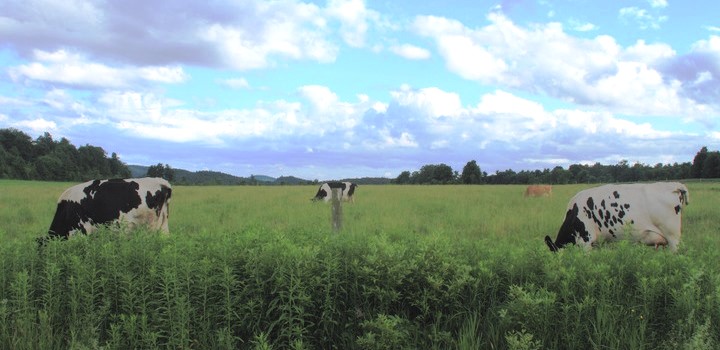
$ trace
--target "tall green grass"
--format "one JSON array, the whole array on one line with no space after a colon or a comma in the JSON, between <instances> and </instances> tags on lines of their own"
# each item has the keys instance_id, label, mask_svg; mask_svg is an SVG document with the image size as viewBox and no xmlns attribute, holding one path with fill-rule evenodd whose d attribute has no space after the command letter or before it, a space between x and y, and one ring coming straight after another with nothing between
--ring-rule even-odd
<instances>
[{"instance_id":1,"label":"tall green grass","mask_svg":"<svg viewBox=\"0 0 720 350\"><path fill-rule=\"evenodd\" d=\"M720 265L717 232L717 183L690 183L691 203L685 212L682 245L678 254L627 243L608 244L588 252L573 247L551 255L542 239L547 234L554 236L562 220L566 202L581 186L556 186L553 198L522 198L522 186L360 186L355 204L344 204L344 230L336 234L331 230L329 205L309 202L315 187L174 187L169 237L139 230L122 235L108 230L66 241L53 241L39 251L33 239L46 231L54 210L54 201L67 185L29 182L0 183L5 197L22 202L0 209L7 222L0 257L0 348L24 349L159 348L190 349L542 349L546 348L633 349L714 349L720 345ZM29 207L31 220L11 220L19 215L11 208ZM22 193L37 193L36 197L23 197Z\"/></svg>"}]
</instances>

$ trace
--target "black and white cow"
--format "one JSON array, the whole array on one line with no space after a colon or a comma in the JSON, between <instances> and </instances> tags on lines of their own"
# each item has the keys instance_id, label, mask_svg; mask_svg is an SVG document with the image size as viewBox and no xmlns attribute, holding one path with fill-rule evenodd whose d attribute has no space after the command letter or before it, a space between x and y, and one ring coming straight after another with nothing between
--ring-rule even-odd
<instances>
[{"instance_id":1,"label":"black and white cow","mask_svg":"<svg viewBox=\"0 0 720 350\"><path fill-rule=\"evenodd\" d=\"M129 227L144 226L153 230L161 230L166 233L170 232L168 226L169 204L172 190L170 185L166 180L159 178L138 178L134 179L117 179L89 181L69 188L60 195L55 215L48 232L49 237L56 237L67 238L76 232L91 233L97 225L116 223L126 223Z\"/></svg>"},{"instance_id":2,"label":"black and white cow","mask_svg":"<svg viewBox=\"0 0 720 350\"><path fill-rule=\"evenodd\" d=\"M593 243L600 241L613 241L625 238L648 245L659 246L668 246L672 252L677 250L681 235L681 219L683 207L688 204L688 190L684 184L676 182L660 182L644 184L628 184L606 185L585 190L578 192L569 202L564 220L554 243L548 235L544 240L553 253L567 244L575 244L590 248Z\"/></svg>"},{"instance_id":3,"label":"black and white cow","mask_svg":"<svg viewBox=\"0 0 720 350\"><path fill-rule=\"evenodd\" d=\"M314 201L323 200L326 202L330 200L332 195L332 189L337 188L341 189L340 196L340 200L342 200L354 203L354 196L355 190L358 186L357 184L349 182L326 182L321 185L318 190L314 198L310 199Z\"/></svg>"}]
</instances>

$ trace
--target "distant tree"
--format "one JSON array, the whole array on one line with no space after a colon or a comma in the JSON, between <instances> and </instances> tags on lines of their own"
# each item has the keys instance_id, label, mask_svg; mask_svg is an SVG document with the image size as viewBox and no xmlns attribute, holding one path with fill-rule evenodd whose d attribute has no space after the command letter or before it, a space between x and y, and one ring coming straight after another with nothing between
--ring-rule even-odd
<instances>
[{"instance_id":1,"label":"distant tree","mask_svg":"<svg viewBox=\"0 0 720 350\"><path fill-rule=\"evenodd\" d=\"M441 184L449 184L455 182L455 173L452 168L448 165L442 163L436 166L434 177L433 181L434 180Z\"/></svg>"},{"instance_id":2,"label":"distant tree","mask_svg":"<svg viewBox=\"0 0 720 350\"><path fill-rule=\"evenodd\" d=\"M414 178L413 183L424 184L446 184L454 182L454 175L453 171L451 167L443 163L435 165L436 164L429 164L422 166L420 170Z\"/></svg>"},{"instance_id":3,"label":"distant tree","mask_svg":"<svg viewBox=\"0 0 720 350\"><path fill-rule=\"evenodd\" d=\"M43 135L38 137L34 142L34 152L37 157L50 154L53 151L57 144L53 139L50 133L46 132Z\"/></svg>"},{"instance_id":4,"label":"distant tree","mask_svg":"<svg viewBox=\"0 0 720 350\"><path fill-rule=\"evenodd\" d=\"M156 177L163 178L171 182L174 178L174 170L167 164L163 165L161 162L156 165L150 166L147 171L146 176L151 177Z\"/></svg>"},{"instance_id":5,"label":"distant tree","mask_svg":"<svg viewBox=\"0 0 720 350\"><path fill-rule=\"evenodd\" d=\"M395 183L398 184L410 184L411 182L411 173L408 171L402 171L395 180Z\"/></svg>"},{"instance_id":6,"label":"distant tree","mask_svg":"<svg viewBox=\"0 0 720 350\"><path fill-rule=\"evenodd\" d=\"M482 173L480 168L475 160L470 160L463 168L461 176L460 174L460 179L463 184L480 184L482 180Z\"/></svg>"},{"instance_id":7,"label":"distant tree","mask_svg":"<svg viewBox=\"0 0 720 350\"><path fill-rule=\"evenodd\" d=\"M16 155L23 159L25 161L31 160L35 154L30 136L19 130L12 128L0 129L0 144L8 153Z\"/></svg>"},{"instance_id":8,"label":"distant tree","mask_svg":"<svg viewBox=\"0 0 720 350\"><path fill-rule=\"evenodd\" d=\"M78 153L78 165L82 173L85 177L94 179L112 177L108 160L107 162L106 152L100 147L92 146L87 144L77 149Z\"/></svg>"},{"instance_id":9,"label":"distant tree","mask_svg":"<svg viewBox=\"0 0 720 350\"><path fill-rule=\"evenodd\" d=\"M111 173L111 177L116 178L127 178L131 177L131 172L129 168L120 160L115 152L113 152L110 159L108 161L109 165L109 169Z\"/></svg>"},{"instance_id":10,"label":"distant tree","mask_svg":"<svg viewBox=\"0 0 720 350\"><path fill-rule=\"evenodd\" d=\"M703 167L701 173L702 178L720 178L720 152L708 152L707 157L704 161Z\"/></svg>"},{"instance_id":11,"label":"distant tree","mask_svg":"<svg viewBox=\"0 0 720 350\"><path fill-rule=\"evenodd\" d=\"M694 157L691 169L691 176L694 178L702 178L703 168L706 160L708 156L708 151L707 147L703 146Z\"/></svg>"}]
</instances>

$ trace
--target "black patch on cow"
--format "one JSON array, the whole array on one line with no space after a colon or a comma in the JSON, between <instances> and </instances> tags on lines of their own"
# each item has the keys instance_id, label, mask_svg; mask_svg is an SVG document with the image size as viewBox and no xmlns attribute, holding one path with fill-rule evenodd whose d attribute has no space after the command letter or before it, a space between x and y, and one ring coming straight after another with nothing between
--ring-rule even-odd
<instances>
[{"instance_id":1,"label":"black patch on cow","mask_svg":"<svg viewBox=\"0 0 720 350\"><path fill-rule=\"evenodd\" d=\"M311 199L314 201L323 199L331 194L322 188L325 184L324 182L318 190L314 198ZM331 190L337 188L341 189L343 193L347 187L346 183L334 181L335 182L329 182L325 183L330 187ZM351 183L350 188L348 193L348 197L352 196L354 190L357 185Z\"/></svg>"},{"instance_id":2,"label":"black patch on cow","mask_svg":"<svg viewBox=\"0 0 720 350\"><path fill-rule=\"evenodd\" d=\"M549 243L548 245L553 252L553 246L557 248L561 248L568 244L576 244L576 235L577 235L586 242L589 241L589 234L585 227L585 226L578 216L579 210L576 202L572 208L567 211L565 219L552 246ZM548 242L546 237L546 244Z\"/></svg>"},{"instance_id":3,"label":"black patch on cow","mask_svg":"<svg viewBox=\"0 0 720 350\"><path fill-rule=\"evenodd\" d=\"M620 205L616 202L612 202L610 206L614 208L616 208Z\"/></svg>"},{"instance_id":4,"label":"black patch on cow","mask_svg":"<svg viewBox=\"0 0 720 350\"><path fill-rule=\"evenodd\" d=\"M95 224L105 224L119 219L121 213L126 213L139 207L141 203L141 199L138 193L139 186L138 182L114 179L105 181L96 180L82 190L86 196L77 202L62 199L58 204L55 216L47 233L51 236L59 236L66 239L71 231L76 230L87 233L81 223L88 222Z\"/></svg>"},{"instance_id":5,"label":"black patch on cow","mask_svg":"<svg viewBox=\"0 0 720 350\"><path fill-rule=\"evenodd\" d=\"M351 183L350 188L348 192L348 197L352 197L354 194L356 187L358 187L358 185L354 183Z\"/></svg>"},{"instance_id":6,"label":"black patch on cow","mask_svg":"<svg viewBox=\"0 0 720 350\"><path fill-rule=\"evenodd\" d=\"M605 209L606 207L606 203L604 199L601 201L601 208Z\"/></svg>"},{"instance_id":7,"label":"black patch on cow","mask_svg":"<svg viewBox=\"0 0 720 350\"><path fill-rule=\"evenodd\" d=\"M615 199L619 199L620 197L620 193L619 195L618 191L613 191L613 195Z\"/></svg>"},{"instance_id":8,"label":"black patch on cow","mask_svg":"<svg viewBox=\"0 0 720 350\"><path fill-rule=\"evenodd\" d=\"M681 206L679 205L678 205L674 207L676 215L677 214L679 214L681 210Z\"/></svg>"},{"instance_id":9,"label":"black patch on cow","mask_svg":"<svg viewBox=\"0 0 720 350\"><path fill-rule=\"evenodd\" d=\"M148 207L155 210L157 216L160 216L161 211L163 207L168 201L171 197L172 190L166 186L161 185L160 189L152 193L149 191L146 192L146 202Z\"/></svg>"},{"instance_id":10,"label":"black patch on cow","mask_svg":"<svg viewBox=\"0 0 720 350\"><path fill-rule=\"evenodd\" d=\"M592 211L595 207L593 198L592 197L588 197L586 204L587 204L588 209Z\"/></svg>"},{"instance_id":11,"label":"black patch on cow","mask_svg":"<svg viewBox=\"0 0 720 350\"><path fill-rule=\"evenodd\" d=\"M630 207L631 206L627 203L622 206L626 209L629 209Z\"/></svg>"}]
</instances>

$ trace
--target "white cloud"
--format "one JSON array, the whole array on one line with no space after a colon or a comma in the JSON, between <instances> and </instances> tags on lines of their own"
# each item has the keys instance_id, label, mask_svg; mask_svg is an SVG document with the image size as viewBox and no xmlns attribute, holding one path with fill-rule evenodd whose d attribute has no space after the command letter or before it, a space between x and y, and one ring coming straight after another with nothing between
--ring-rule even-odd
<instances>
[{"instance_id":1,"label":"white cloud","mask_svg":"<svg viewBox=\"0 0 720 350\"><path fill-rule=\"evenodd\" d=\"M408 44L402 44L404 45L392 46L389 50L397 55L398 55L407 59L416 60L421 60L430 58L431 54L428 50L423 48Z\"/></svg>"},{"instance_id":2,"label":"white cloud","mask_svg":"<svg viewBox=\"0 0 720 350\"><path fill-rule=\"evenodd\" d=\"M53 121L47 120L43 118L39 118L35 119L29 120L24 120L13 123L16 127L18 127L32 130L35 133L39 133L47 131L52 131L57 129L57 124Z\"/></svg>"},{"instance_id":3,"label":"white cloud","mask_svg":"<svg viewBox=\"0 0 720 350\"><path fill-rule=\"evenodd\" d=\"M667 0L648 0L648 1L653 8L664 8L668 6L668 4Z\"/></svg>"},{"instance_id":4,"label":"white cloud","mask_svg":"<svg viewBox=\"0 0 720 350\"><path fill-rule=\"evenodd\" d=\"M468 28L458 21L435 16L420 16L415 19L413 28L419 34L433 39L447 65L448 70L466 79L534 93L539 93L580 105L597 106L618 113L636 113L644 115L676 117L685 116L700 120L717 113L719 109L706 105L713 100L693 99L694 95L681 91L686 87L679 78L695 82L699 76L674 78L664 75L668 65L678 59L676 52L667 43L648 44L641 40L626 48L619 45L613 37L602 35L589 39L574 37L567 34L560 23L535 24L526 28L516 25L501 13L494 12L486 16L490 24L476 28ZM720 52L720 37L712 36L709 40L699 41L694 47L695 51Z\"/></svg>"},{"instance_id":5,"label":"white cloud","mask_svg":"<svg viewBox=\"0 0 720 350\"><path fill-rule=\"evenodd\" d=\"M636 7L624 7L619 10L619 18L624 19L631 20L635 22L639 25L640 29L659 29L662 23L668 20L668 16L658 15L656 16L648 12L647 10Z\"/></svg>"},{"instance_id":6,"label":"white cloud","mask_svg":"<svg viewBox=\"0 0 720 350\"><path fill-rule=\"evenodd\" d=\"M14 81L26 79L64 84L83 87L95 87L118 88L125 87L137 82L182 83L188 78L180 66L166 67L117 68L98 63L88 61L83 55L62 50L51 52L36 50L34 56L37 61L9 68L8 72Z\"/></svg>"},{"instance_id":7,"label":"white cloud","mask_svg":"<svg viewBox=\"0 0 720 350\"><path fill-rule=\"evenodd\" d=\"M330 18L335 18L339 20L341 24L340 33L346 43L353 47L364 47L369 26L369 22L376 22L379 18L379 14L375 11L367 9L363 0L329 0L326 10Z\"/></svg>"},{"instance_id":8,"label":"white cloud","mask_svg":"<svg viewBox=\"0 0 720 350\"><path fill-rule=\"evenodd\" d=\"M573 22L575 23L571 23L573 30L583 32L593 31L598 29L598 27L597 26L593 24L588 22L583 23L579 23Z\"/></svg>"},{"instance_id":9,"label":"white cloud","mask_svg":"<svg viewBox=\"0 0 720 350\"><path fill-rule=\"evenodd\" d=\"M462 107L460 98L457 94L446 92L440 89L433 87L414 90L410 86L404 85L398 90L391 92L391 96L399 105L413 108L433 118L444 117L450 117L459 116L462 111Z\"/></svg>"}]
</instances>

